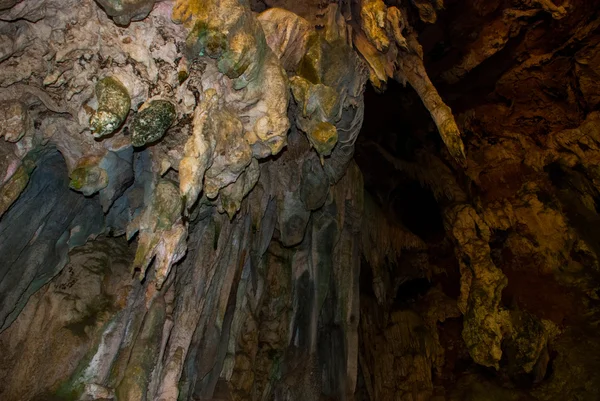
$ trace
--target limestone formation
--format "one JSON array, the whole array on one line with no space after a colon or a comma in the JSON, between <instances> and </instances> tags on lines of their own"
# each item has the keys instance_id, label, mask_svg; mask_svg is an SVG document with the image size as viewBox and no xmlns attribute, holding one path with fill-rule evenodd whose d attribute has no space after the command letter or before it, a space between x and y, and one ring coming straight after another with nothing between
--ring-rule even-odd
<instances>
[{"instance_id":1,"label":"limestone formation","mask_svg":"<svg viewBox=\"0 0 600 401\"><path fill-rule=\"evenodd\" d=\"M126 87L117 79L112 77L106 77L98 82L95 89L98 102L98 108L90 120L90 126L95 137L101 137L112 133L119 128L126 118L129 112L131 105L131 99Z\"/></svg>"},{"instance_id":2,"label":"limestone formation","mask_svg":"<svg viewBox=\"0 0 600 401\"><path fill-rule=\"evenodd\" d=\"M161 179L156 185L153 191L149 206L138 217L139 221L134 220L128 228L128 239L139 231L138 246L132 268L134 270L140 270L140 280L145 277L147 268L154 259L155 266L155 280L158 290L163 285L173 264L180 260L184 255L186 248L187 229L182 220L181 212L183 207L178 189L174 183L167 180Z\"/></svg>"},{"instance_id":3,"label":"limestone formation","mask_svg":"<svg viewBox=\"0 0 600 401\"><path fill-rule=\"evenodd\" d=\"M0 378L0 400L112 400L119 401L230 400L378 400L428 401L479 400L596 400L600 389L599 338L600 306L600 20L597 0L412 1L233 0L0 0Z\"/></svg>"},{"instance_id":4,"label":"limestone formation","mask_svg":"<svg viewBox=\"0 0 600 401\"><path fill-rule=\"evenodd\" d=\"M146 18L154 6L155 0L97 0L98 2L109 16L113 18L116 23L120 25L127 25L132 21L138 21Z\"/></svg>"},{"instance_id":5,"label":"limestone formation","mask_svg":"<svg viewBox=\"0 0 600 401\"><path fill-rule=\"evenodd\" d=\"M502 353L501 344L505 333L510 332L510 324L506 311L499 309L501 293L507 283L506 277L493 263L489 251L490 230L470 206L460 205L447 212L447 227L456 242L456 250L461 270L461 280L460 297L458 301L458 307L465 317L464 322L463 337L472 357L479 364L498 368Z\"/></svg>"},{"instance_id":6,"label":"limestone formation","mask_svg":"<svg viewBox=\"0 0 600 401\"><path fill-rule=\"evenodd\" d=\"M1 117L4 122L0 132L0 137L3 137L6 141L13 142L18 142L27 132L31 130L31 121L28 114L26 105L18 101L4 101L0 103L0 113Z\"/></svg>"},{"instance_id":7,"label":"limestone formation","mask_svg":"<svg viewBox=\"0 0 600 401\"><path fill-rule=\"evenodd\" d=\"M153 100L140 110L133 120L130 128L130 132L132 139L132 145L138 147L159 140L173 123L175 119L176 115L175 107L168 101L162 100Z\"/></svg>"}]
</instances>

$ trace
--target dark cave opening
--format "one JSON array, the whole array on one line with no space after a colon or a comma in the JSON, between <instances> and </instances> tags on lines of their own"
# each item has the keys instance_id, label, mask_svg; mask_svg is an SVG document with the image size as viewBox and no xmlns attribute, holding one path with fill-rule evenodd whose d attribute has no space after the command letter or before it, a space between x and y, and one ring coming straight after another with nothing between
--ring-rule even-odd
<instances>
[{"instance_id":1,"label":"dark cave opening","mask_svg":"<svg viewBox=\"0 0 600 401\"><path fill-rule=\"evenodd\" d=\"M442 266L455 259L452 249L445 242L446 235L442 214L442 206L428 185L406 171L399 168L395 163L405 163L411 166L419 166L419 154L432 154L439 158L445 147L430 114L413 88L390 79L383 93L368 83L365 92L365 113L362 128L356 144L355 159L364 177L365 189L376 201L389 219L417 236L433 248L425 253ZM388 299L394 309L410 308L418 299L426 295L435 283L420 270L417 253L404 251L398 260L386 260L388 280L399 282L394 289L392 283L385 283L387 289L395 291ZM360 287L361 295L375 300L372 268L364 259L361 265ZM436 282L445 287L451 287L453 294L458 291L458 286L455 263L450 263L448 272ZM386 155L377 153L385 150Z\"/></svg>"},{"instance_id":2,"label":"dark cave opening","mask_svg":"<svg viewBox=\"0 0 600 401\"><path fill-rule=\"evenodd\" d=\"M393 207L402 223L411 231L416 234L427 242L436 242L440 240L445 236L442 217L440 212L440 208L431 190L425 188L415 181L409 181L396 188L395 192L396 196L393 199Z\"/></svg>"},{"instance_id":3,"label":"dark cave opening","mask_svg":"<svg viewBox=\"0 0 600 401\"><path fill-rule=\"evenodd\" d=\"M431 287L431 281L426 278L415 278L417 279L408 280L398 286L398 288L396 292L396 296L394 300L394 307L399 308L403 307L418 300L419 297L424 296Z\"/></svg>"},{"instance_id":4,"label":"dark cave opening","mask_svg":"<svg viewBox=\"0 0 600 401\"><path fill-rule=\"evenodd\" d=\"M438 151L444 146L429 112L425 107L415 90L409 84L405 86L395 80L391 80L386 84L385 91L381 92L368 83L364 93L365 110L362 128L357 140L356 152L359 159L361 148L370 142L378 142L396 156L411 161L415 151L427 144L427 146L435 145L435 150Z\"/></svg>"},{"instance_id":5,"label":"dark cave opening","mask_svg":"<svg viewBox=\"0 0 600 401\"><path fill-rule=\"evenodd\" d=\"M444 145L429 113L414 90L395 81L389 81L384 92L380 92L368 83L365 93L365 114L361 132L357 140L355 159L364 177L365 189L376 201L383 210L387 218L414 234L426 243L435 246L435 258L439 258L441 263L445 263L445 259L454 260L452 249L442 244L446 236L442 214L442 208L431 189L408 172L397 168L397 161L415 166L419 164L418 154L430 152L439 157ZM434 283L424 276L425 272L421 270L418 253L404 251L398 260L386 260L387 270L383 279L392 281L384 284L388 291L395 291L387 297L394 310L409 308L429 291ZM372 268L364 259L361 264L360 283L361 296L375 300ZM441 280L443 287L457 287L455 274L446 274ZM388 156L377 154L382 148ZM392 282L401 283L394 288ZM451 270L457 268L452 263Z\"/></svg>"},{"instance_id":6,"label":"dark cave opening","mask_svg":"<svg viewBox=\"0 0 600 401\"><path fill-rule=\"evenodd\" d=\"M355 158L365 178L365 188L383 203L382 207L392 209L395 218L412 232L427 242L438 242L445 236L440 206L431 189L404 171L399 170L388 160L375 153L382 148L394 159L404 162L418 164L416 157L418 152L433 152L437 155L444 146L429 113L414 90L410 86L406 87L395 81L390 81L384 93L380 93L368 83L365 93L365 115L363 124L356 146Z\"/></svg>"},{"instance_id":7,"label":"dark cave opening","mask_svg":"<svg viewBox=\"0 0 600 401\"><path fill-rule=\"evenodd\" d=\"M367 297L371 299L375 299L376 295L373 288L373 274L371 266L368 263L364 258L361 258L361 263L359 281L359 290L362 297Z\"/></svg>"}]
</instances>

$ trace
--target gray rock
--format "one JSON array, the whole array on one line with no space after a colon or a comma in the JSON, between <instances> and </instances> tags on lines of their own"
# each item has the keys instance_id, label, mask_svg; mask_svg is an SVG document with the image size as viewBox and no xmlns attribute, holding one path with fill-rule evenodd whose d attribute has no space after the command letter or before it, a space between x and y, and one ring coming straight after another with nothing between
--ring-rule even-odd
<instances>
[{"instance_id":1,"label":"gray rock","mask_svg":"<svg viewBox=\"0 0 600 401\"><path fill-rule=\"evenodd\" d=\"M329 181L323 169L317 156L313 153L311 153L304 162L302 168L302 175L300 187L301 195L302 200L307 210L315 210L323 206L327 198L329 191Z\"/></svg>"},{"instance_id":2,"label":"gray rock","mask_svg":"<svg viewBox=\"0 0 600 401\"><path fill-rule=\"evenodd\" d=\"M70 249L85 244L89 237L99 234L104 228L104 217L98 200L94 198L86 198L69 189L66 164L58 151L52 148L48 148L41 151L36 160L37 167L32 174L28 185L19 198L0 219L0 254L2 258L0 265L0 331L5 329L18 315L30 296L56 275L68 261L67 254Z\"/></svg>"}]
</instances>

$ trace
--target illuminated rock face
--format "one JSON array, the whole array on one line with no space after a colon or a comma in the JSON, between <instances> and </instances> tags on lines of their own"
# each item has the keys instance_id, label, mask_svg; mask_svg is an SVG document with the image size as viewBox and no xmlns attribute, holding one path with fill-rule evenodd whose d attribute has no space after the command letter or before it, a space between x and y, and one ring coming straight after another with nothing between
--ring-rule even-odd
<instances>
[{"instance_id":1,"label":"illuminated rock face","mask_svg":"<svg viewBox=\"0 0 600 401\"><path fill-rule=\"evenodd\" d=\"M598 207L600 196L600 85L598 19L591 1L467 1L465 6L439 0L385 1L191 0L161 1L123 0L0 0L0 367L2 400L76 399L81 400L335 400L594 399L600 391L597 335L600 239ZM495 373L482 377L480 365Z\"/></svg>"}]
</instances>

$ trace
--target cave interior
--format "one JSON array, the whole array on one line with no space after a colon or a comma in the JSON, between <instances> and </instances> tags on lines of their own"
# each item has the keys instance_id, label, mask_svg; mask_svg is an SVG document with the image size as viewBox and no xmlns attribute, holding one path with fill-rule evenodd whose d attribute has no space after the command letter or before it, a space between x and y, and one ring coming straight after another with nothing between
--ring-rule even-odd
<instances>
[{"instance_id":1,"label":"cave interior","mask_svg":"<svg viewBox=\"0 0 600 401\"><path fill-rule=\"evenodd\" d=\"M0 0L0 400L5 401L226 401L268 401L598 401L600 393L600 0Z\"/></svg>"}]
</instances>

